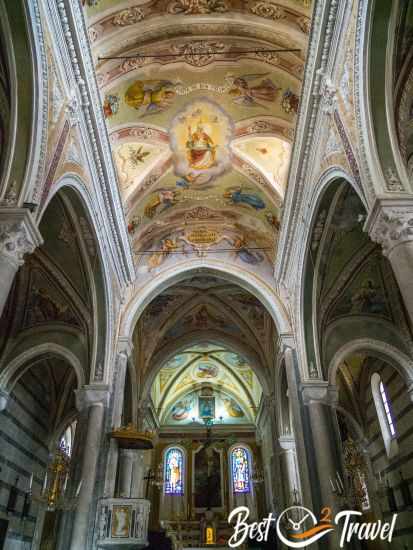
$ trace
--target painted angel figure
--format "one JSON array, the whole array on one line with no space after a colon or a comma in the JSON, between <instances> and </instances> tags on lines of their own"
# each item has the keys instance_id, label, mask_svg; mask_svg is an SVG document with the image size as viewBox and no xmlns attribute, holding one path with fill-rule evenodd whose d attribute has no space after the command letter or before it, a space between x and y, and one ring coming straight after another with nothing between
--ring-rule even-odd
<instances>
[{"instance_id":1,"label":"painted angel figure","mask_svg":"<svg viewBox=\"0 0 413 550\"><path fill-rule=\"evenodd\" d=\"M142 116L153 114L163 111L171 105L175 96L175 85L172 81L166 80L149 80L145 81L137 80L125 91L125 103L140 112Z\"/></svg>"},{"instance_id":2,"label":"painted angel figure","mask_svg":"<svg viewBox=\"0 0 413 550\"><path fill-rule=\"evenodd\" d=\"M267 108L262 102L274 102L277 97L277 92L281 89L274 84L270 78L266 78L271 73L266 73L262 74L251 74L240 76L233 80L233 87L228 91L234 102L247 107L259 106ZM261 78L260 82L253 85L251 84Z\"/></svg>"}]
</instances>

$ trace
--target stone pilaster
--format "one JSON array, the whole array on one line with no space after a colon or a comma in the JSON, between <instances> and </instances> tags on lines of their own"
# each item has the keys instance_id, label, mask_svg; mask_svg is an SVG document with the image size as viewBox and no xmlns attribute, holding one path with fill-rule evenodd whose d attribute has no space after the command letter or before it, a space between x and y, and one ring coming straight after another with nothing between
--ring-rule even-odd
<instances>
[{"instance_id":1,"label":"stone pilaster","mask_svg":"<svg viewBox=\"0 0 413 550\"><path fill-rule=\"evenodd\" d=\"M24 262L24 255L33 253L36 247L42 244L43 240L29 210L24 208L0 208L0 279L1 283L0 288L0 316L1 316L16 274L19 268Z\"/></svg>"},{"instance_id":2,"label":"stone pilaster","mask_svg":"<svg viewBox=\"0 0 413 550\"><path fill-rule=\"evenodd\" d=\"M390 261L412 324L413 322L413 198L406 199L378 198L371 212L365 225L365 229L373 241L381 245L384 254Z\"/></svg>"}]
</instances>

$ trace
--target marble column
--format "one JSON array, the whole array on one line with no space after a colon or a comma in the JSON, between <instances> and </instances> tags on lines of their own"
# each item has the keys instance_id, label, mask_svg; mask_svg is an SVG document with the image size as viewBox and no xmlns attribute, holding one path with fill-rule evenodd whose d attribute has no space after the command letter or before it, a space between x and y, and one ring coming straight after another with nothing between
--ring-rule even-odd
<instances>
[{"instance_id":1,"label":"marble column","mask_svg":"<svg viewBox=\"0 0 413 550\"><path fill-rule=\"evenodd\" d=\"M131 498L145 498L145 492L144 479L147 468L145 460L145 451L140 450L136 450L134 457L132 477L132 481ZM147 454L151 451L146 451Z\"/></svg>"},{"instance_id":2,"label":"marble column","mask_svg":"<svg viewBox=\"0 0 413 550\"><path fill-rule=\"evenodd\" d=\"M118 496L124 498L144 498L143 478L144 478L145 471L144 450L128 449L121 449L119 453L119 477Z\"/></svg>"},{"instance_id":3,"label":"marble column","mask_svg":"<svg viewBox=\"0 0 413 550\"><path fill-rule=\"evenodd\" d=\"M286 373L289 398L291 408L292 422L296 445L297 460L300 482L302 500L305 506L313 508L313 494L310 473L311 466L308 459L309 451L309 447L307 443L310 436L306 420L306 413L299 390L299 374L296 353L294 347L293 337L281 335L279 345L283 351Z\"/></svg>"},{"instance_id":4,"label":"marble column","mask_svg":"<svg viewBox=\"0 0 413 550\"><path fill-rule=\"evenodd\" d=\"M296 449L295 440L294 436L286 435L278 437L278 454L280 463L281 475L283 481L284 499L284 503L285 507L291 506L295 498L294 491L297 491L296 496L299 500L301 494L299 477L297 472Z\"/></svg>"},{"instance_id":5,"label":"marble column","mask_svg":"<svg viewBox=\"0 0 413 550\"><path fill-rule=\"evenodd\" d=\"M342 459L339 441L338 427L332 400L336 398L336 393L329 392L328 382L320 380L312 380L301 384L301 389L304 405L308 408L313 452L314 452L314 465L317 474L319 495L318 494L319 508L330 507L334 516L340 509L336 496L333 492L330 480L335 480L338 473L343 481ZM327 541L328 547L335 550L338 546L338 536L335 531L330 533ZM313 510L318 516L321 510Z\"/></svg>"},{"instance_id":6,"label":"marble column","mask_svg":"<svg viewBox=\"0 0 413 550\"><path fill-rule=\"evenodd\" d=\"M365 229L369 234L372 240L382 246L383 252L390 262L412 324L413 322L413 198L404 199L378 198L376 201L365 225Z\"/></svg>"},{"instance_id":7,"label":"marble column","mask_svg":"<svg viewBox=\"0 0 413 550\"><path fill-rule=\"evenodd\" d=\"M119 485L118 496L122 498L131 498L133 469L135 459L135 455L136 451L132 449L121 449L119 453Z\"/></svg>"},{"instance_id":8,"label":"marble column","mask_svg":"<svg viewBox=\"0 0 413 550\"><path fill-rule=\"evenodd\" d=\"M1 316L16 274L19 268L24 262L24 255L32 253L43 241L35 222L29 210L25 208L0 208L0 316Z\"/></svg>"},{"instance_id":9,"label":"marble column","mask_svg":"<svg viewBox=\"0 0 413 550\"><path fill-rule=\"evenodd\" d=\"M124 338L118 340L118 352L116 357L114 401L111 423L113 430L121 426L125 387L126 374L128 366L128 360L131 355L133 347L129 339ZM105 485L104 493L105 497L113 497L115 494L116 474L118 466L118 462L119 454L118 445L115 439L111 439L108 454L108 462L106 470Z\"/></svg>"},{"instance_id":10,"label":"marble column","mask_svg":"<svg viewBox=\"0 0 413 550\"><path fill-rule=\"evenodd\" d=\"M107 389L100 386L87 386L84 388L76 391L76 404L79 411L89 409L87 433L83 451L83 458L81 474L82 478L82 484L77 504L74 522L70 550L76 550L85 549L86 547L89 525L90 509L93 499L96 477L97 463L100 449L105 409L108 405L109 393Z\"/></svg>"}]
</instances>

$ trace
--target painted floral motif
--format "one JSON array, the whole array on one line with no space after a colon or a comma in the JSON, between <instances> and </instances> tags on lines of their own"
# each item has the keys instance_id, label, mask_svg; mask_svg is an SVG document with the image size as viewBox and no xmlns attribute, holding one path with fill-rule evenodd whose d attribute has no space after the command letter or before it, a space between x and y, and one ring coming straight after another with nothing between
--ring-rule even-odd
<instances>
[{"instance_id":1,"label":"painted floral motif","mask_svg":"<svg viewBox=\"0 0 413 550\"><path fill-rule=\"evenodd\" d=\"M132 25L144 19L144 14L141 8L137 6L135 6L128 9L123 10L120 12L113 18L112 23L113 25L122 27Z\"/></svg>"},{"instance_id":2,"label":"painted floral motif","mask_svg":"<svg viewBox=\"0 0 413 550\"><path fill-rule=\"evenodd\" d=\"M224 0L177 0L170 3L167 9L168 12L172 14L185 14L183 15L198 14L223 13L228 12L228 3Z\"/></svg>"},{"instance_id":3,"label":"painted floral motif","mask_svg":"<svg viewBox=\"0 0 413 550\"><path fill-rule=\"evenodd\" d=\"M259 1L250 8L250 11L254 14L268 19L277 20L282 19L286 17L285 11L279 6L270 2L263 1Z\"/></svg>"}]
</instances>

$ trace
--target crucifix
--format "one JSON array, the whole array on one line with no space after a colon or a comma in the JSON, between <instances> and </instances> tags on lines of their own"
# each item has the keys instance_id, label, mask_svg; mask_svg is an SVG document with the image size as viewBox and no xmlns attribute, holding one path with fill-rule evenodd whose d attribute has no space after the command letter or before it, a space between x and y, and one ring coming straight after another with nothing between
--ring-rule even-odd
<instances>
[{"instance_id":1,"label":"crucifix","mask_svg":"<svg viewBox=\"0 0 413 550\"><path fill-rule=\"evenodd\" d=\"M151 467L148 471L147 475L143 478L146 482L145 497L145 499L148 499L149 495L149 489L151 482L155 480L156 478L152 468Z\"/></svg>"}]
</instances>

